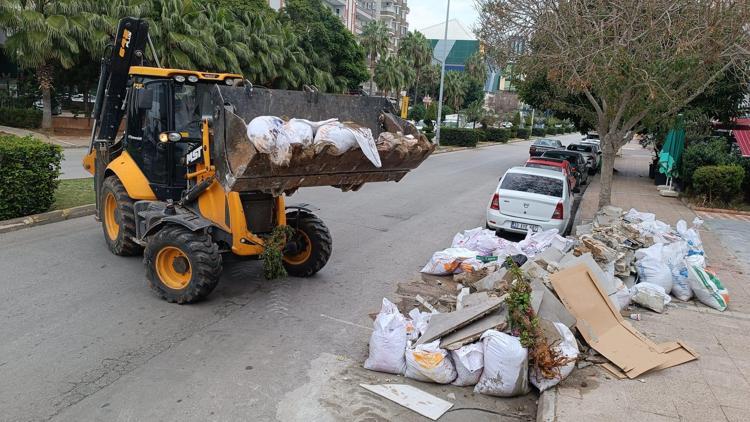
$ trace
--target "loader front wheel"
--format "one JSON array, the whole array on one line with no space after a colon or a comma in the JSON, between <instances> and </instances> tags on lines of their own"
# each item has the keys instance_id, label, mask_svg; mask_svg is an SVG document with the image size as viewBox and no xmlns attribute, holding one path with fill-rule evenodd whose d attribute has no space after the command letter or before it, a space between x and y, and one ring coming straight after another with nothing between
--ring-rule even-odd
<instances>
[{"instance_id":1,"label":"loader front wheel","mask_svg":"<svg viewBox=\"0 0 750 422\"><path fill-rule=\"evenodd\" d=\"M215 288L218 283L222 267L221 256L218 251L218 247L212 240L209 234L201 232L193 232L184 227L171 225L163 228L152 237L145 248L144 257L147 278L151 287L155 290L157 294L169 302L182 304L195 302L204 298Z\"/></svg>"},{"instance_id":2,"label":"loader front wheel","mask_svg":"<svg viewBox=\"0 0 750 422\"><path fill-rule=\"evenodd\" d=\"M121 256L130 256L139 255L143 248L132 240L136 236L135 227L134 201L128 195L120 180L115 176L109 176L104 181L101 189L101 219L104 235L108 248L113 254Z\"/></svg>"},{"instance_id":3,"label":"loader front wheel","mask_svg":"<svg viewBox=\"0 0 750 422\"><path fill-rule=\"evenodd\" d=\"M311 213L302 210L287 213L287 225L298 230L291 240L295 245L294 252L286 254L283 259L285 268L288 274L298 277L310 277L322 269L326 264L331 255L332 249L332 242L330 232L321 219Z\"/></svg>"}]
</instances>

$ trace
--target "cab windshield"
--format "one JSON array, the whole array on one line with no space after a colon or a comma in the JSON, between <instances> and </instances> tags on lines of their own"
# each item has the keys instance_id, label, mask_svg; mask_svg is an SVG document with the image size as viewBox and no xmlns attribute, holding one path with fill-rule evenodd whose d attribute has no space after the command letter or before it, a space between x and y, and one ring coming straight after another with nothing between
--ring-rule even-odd
<instances>
[{"instance_id":1,"label":"cab windshield","mask_svg":"<svg viewBox=\"0 0 750 422\"><path fill-rule=\"evenodd\" d=\"M212 111L210 105L210 88L214 85L210 83L198 83L194 84L184 83L175 83L174 88L174 129L182 134L183 138L194 139L201 139L201 128L202 116L211 115Z\"/></svg>"}]
</instances>

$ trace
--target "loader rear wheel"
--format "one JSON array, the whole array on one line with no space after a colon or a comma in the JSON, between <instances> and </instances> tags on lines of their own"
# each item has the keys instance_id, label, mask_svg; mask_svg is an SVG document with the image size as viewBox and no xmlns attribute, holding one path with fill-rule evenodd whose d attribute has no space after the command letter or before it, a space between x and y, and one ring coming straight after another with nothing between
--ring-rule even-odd
<instances>
[{"instance_id":1,"label":"loader rear wheel","mask_svg":"<svg viewBox=\"0 0 750 422\"><path fill-rule=\"evenodd\" d=\"M109 176L104 181L101 189L101 219L104 235L108 248L113 254L121 256L130 256L139 255L143 248L132 240L136 236L135 223L134 202L128 195L120 180L115 176Z\"/></svg>"},{"instance_id":2,"label":"loader rear wheel","mask_svg":"<svg viewBox=\"0 0 750 422\"><path fill-rule=\"evenodd\" d=\"M156 233L150 240L145 248L144 261L148 282L157 294L169 302L182 304L196 302L206 297L217 286L222 268L222 259L218 251L218 247L207 233L199 232L193 232L181 226L168 225Z\"/></svg>"},{"instance_id":3,"label":"loader rear wheel","mask_svg":"<svg viewBox=\"0 0 750 422\"><path fill-rule=\"evenodd\" d=\"M310 277L322 269L326 264L331 255L332 249L332 242L330 232L322 220L313 214L305 211L295 211L287 214L287 223L290 227L297 228L297 232L291 240L296 243L296 252L284 256L284 266L289 275L300 277Z\"/></svg>"}]
</instances>

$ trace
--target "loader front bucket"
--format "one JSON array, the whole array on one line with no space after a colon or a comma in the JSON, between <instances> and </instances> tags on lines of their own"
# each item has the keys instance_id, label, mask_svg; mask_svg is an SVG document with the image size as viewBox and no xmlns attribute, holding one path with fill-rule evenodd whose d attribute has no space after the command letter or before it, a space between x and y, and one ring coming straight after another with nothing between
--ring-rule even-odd
<instances>
[{"instance_id":1,"label":"loader front bucket","mask_svg":"<svg viewBox=\"0 0 750 422\"><path fill-rule=\"evenodd\" d=\"M226 191L262 191L275 194L285 193L290 194L300 187L321 186L335 186L345 191L359 189L364 183L400 180L411 170L419 166L433 151L435 147L409 123L395 116L395 110L387 98L342 95L300 91L276 90L260 88L217 86L213 101L217 105L214 120L214 162L217 178ZM275 165L270 159L269 155L258 151L248 137L246 127L253 118L263 115L278 116L284 118L300 118L316 121L337 118L341 121L351 121L370 129L376 139L383 131L398 132L415 135L419 141L410 147L378 148L382 166L377 168L368 160L360 149L354 149L339 155L332 155L325 149L315 154L312 148L303 148L300 144L293 145L291 158L288 165Z\"/></svg>"}]
</instances>

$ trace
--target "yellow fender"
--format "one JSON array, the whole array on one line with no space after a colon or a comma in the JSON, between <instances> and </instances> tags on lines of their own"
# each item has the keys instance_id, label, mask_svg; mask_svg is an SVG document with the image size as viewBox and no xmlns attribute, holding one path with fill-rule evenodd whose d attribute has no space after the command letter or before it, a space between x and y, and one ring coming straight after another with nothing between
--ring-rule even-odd
<instances>
[{"instance_id":1,"label":"yellow fender","mask_svg":"<svg viewBox=\"0 0 750 422\"><path fill-rule=\"evenodd\" d=\"M137 200L157 200L156 196L150 186L148 180L136 163L127 151L123 151L119 156L109 163L106 170L113 172L120 180L131 198Z\"/></svg>"}]
</instances>

